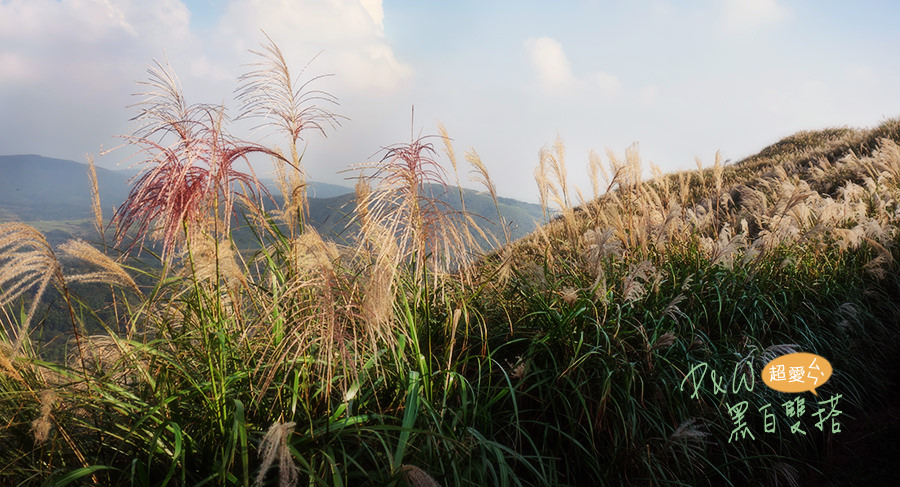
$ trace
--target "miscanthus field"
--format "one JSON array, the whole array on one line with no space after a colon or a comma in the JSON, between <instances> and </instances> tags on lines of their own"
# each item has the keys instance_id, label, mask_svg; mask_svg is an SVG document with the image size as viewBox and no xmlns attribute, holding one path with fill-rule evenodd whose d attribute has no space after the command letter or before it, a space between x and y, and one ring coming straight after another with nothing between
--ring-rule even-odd
<instances>
[{"instance_id":1,"label":"miscanthus field","mask_svg":"<svg viewBox=\"0 0 900 487\"><path fill-rule=\"evenodd\" d=\"M151 68L138 114L139 127L126 138L141 172L115 214L103 215L95 187L96 239L51 247L40 231L19 222L0 226L0 485L215 486L332 486L877 485L888 482L885 452L892 448L898 415L890 408L898 363L898 241L900 230L900 120L890 120L870 130L842 128L796 133L737 163L698 161L697 170L646 177L637 148L588 157L591 187L570 187L564 143L559 139L541 152L534 174L548 221L529 236L512 242L499 209L488 232L484 219L445 204L463 181L474 181L496 200L496 190L476 151L456 152L446 131L386 147L374 163L357 166L357 200L348 235L321 236L308 224L302 149L310 136L336 130L341 120L325 81L288 70L276 45L264 44L257 64L238 81L239 117L252 117L286 141L281 148L240 140L229 134L229 115L222 106L188 103L166 64ZM835 373L814 395L778 393L761 383L762 367L778 356L802 350L829 359ZM64 308L70 332L50 342L42 339L42 320L51 295ZM263 156L278 167L278 188L265 189L243 163ZM236 245L235 232L252 235L253 245Z\"/></svg>"}]
</instances>

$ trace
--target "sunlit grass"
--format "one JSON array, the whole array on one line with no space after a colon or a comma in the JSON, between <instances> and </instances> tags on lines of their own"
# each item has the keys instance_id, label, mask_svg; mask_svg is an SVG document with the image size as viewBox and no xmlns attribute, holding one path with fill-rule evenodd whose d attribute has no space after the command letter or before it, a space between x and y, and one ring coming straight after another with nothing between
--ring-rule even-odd
<instances>
[{"instance_id":1,"label":"sunlit grass","mask_svg":"<svg viewBox=\"0 0 900 487\"><path fill-rule=\"evenodd\" d=\"M526 238L512 242L500 214L496 189L476 151L466 151L465 160L498 207L499 231L489 235L469 213L452 211L438 193L460 183L455 150L443 128L441 142L453 168L445 167L428 136L387 147L375 162L362 165L353 217L359 231L336 244L309 227L302 156L306 135L336 128L340 117L327 110L337 99L296 78L271 40L240 87L244 114L265 118L262 125L286 136L288 148L261 146L229 136L226 108L187 104L171 71L153 69L141 117L149 123L129 137L146 169L113 220L124 249L73 241L55 250L33 226L0 225L0 422L0 483L15 485L406 485L792 485L828 466L821 457L840 435L816 430L809 416L800 421L806 436L789 433L793 423L779 411L787 397L764 387L757 377L767 360L792 351L816 352L832 361L836 375L818 391L820 398L841 394L848 418L877 403L890 382L876 365L896 349L896 245L900 220L900 133L894 120L871 130L837 129L796 134L735 165L714 158L710 166L643 180L638 150L589 156L590 189L569 186L563 140L541 152L535 176L546 214L558 216ZM51 286L62 296L72 329L61 360L51 360L34 335L42 296ZM236 172L231 164L250 152L270 155L277 163L283 207L265 212L253 173ZM775 432L733 441L729 408L742 400L754 414L767 404L778 409ZM756 376L753 392L724 394L688 376L702 362L733 383ZM101 311L72 290L84 282L104 284L113 296ZM150 270L132 258L142 243L161 243L157 268ZM257 241L252 254L231 240L235 222L248 227Z\"/></svg>"}]
</instances>

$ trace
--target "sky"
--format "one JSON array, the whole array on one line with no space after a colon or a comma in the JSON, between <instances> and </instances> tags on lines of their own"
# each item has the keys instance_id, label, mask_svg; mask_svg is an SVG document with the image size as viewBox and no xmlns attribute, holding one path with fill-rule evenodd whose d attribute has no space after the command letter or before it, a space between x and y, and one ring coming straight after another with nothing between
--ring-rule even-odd
<instances>
[{"instance_id":1,"label":"sky","mask_svg":"<svg viewBox=\"0 0 900 487\"><path fill-rule=\"evenodd\" d=\"M900 114L900 1L774 0L387 1L369 0L0 0L0 154L30 153L84 162L92 154L101 166L124 168L132 161L128 147L112 151L132 129L141 82L154 60L168 61L180 79L188 102L225 104L236 116L235 87L267 35L281 48L294 72L303 78L329 74L310 85L340 99L331 109L346 118L325 137L307 132L304 164L310 179L341 184L352 165L378 160L381 147L409 141L411 136L436 134L439 122L447 128L459 156L473 148L489 170L501 195L534 202L539 198L533 174L541 148L563 138L571 183L589 192L586 168L589 150L620 154L637 142L645 166L652 162L667 172L711 164L718 150L725 160L737 161L796 131L840 126L871 127ZM278 146L283 140L237 123L233 132L252 141ZM268 172L267 161L254 161L260 174Z\"/></svg>"}]
</instances>

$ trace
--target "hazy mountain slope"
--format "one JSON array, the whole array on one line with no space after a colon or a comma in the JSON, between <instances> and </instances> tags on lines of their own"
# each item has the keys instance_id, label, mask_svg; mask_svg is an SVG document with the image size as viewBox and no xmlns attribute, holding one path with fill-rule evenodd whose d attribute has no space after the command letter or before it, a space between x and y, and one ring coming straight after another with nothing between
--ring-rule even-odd
<instances>
[{"instance_id":1,"label":"hazy mountain slope","mask_svg":"<svg viewBox=\"0 0 900 487\"><path fill-rule=\"evenodd\" d=\"M26 220L68 220L88 218L91 213L91 197L87 164L66 160L50 158L37 155L9 155L0 157L0 212L0 218ZM123 201L127 193L129 174L123 171L114 171L97 167L97 174L101 195L101 204L106 212Z\"/></svg>"},{"instance_id":2,"label":"hazy mountain slope","mask_svg":"<svg viewBox=\"0 0 900 487\"><path fill-rule=\"evenodd\" d=\"M50 221L81 220L91 218L91 199L87 164L35 155L12 155L0 157L0 221ZM308 187L310 219L323 235L341 236L346 234L355 203L355 196L351 187L310 181ZM506 198L499 198L500 211L508 225L512 239L520 238L534 229L537 222L542 220L543 214L539 206ZM112 209L123 202L128 194L130 172L97 168L102 205L107 219L112 213ZM499 237L503 233L496 225L497 211L490 196L465 188L464 193L466 209L476 216L477 223ZM462 210L457 188L451 187L446 190L442 199L455 210ZM273 182L263 180L263 184L272 190L276 202L281 202ZM60 236L55 240L64 240L66 233L65 229L54 229Z\"/></svg>"},{"instance_id":3,"label":"hazy mountain slope","mask_svg":"<svg viewBox=\"0 0 900 487\"><path fill-rule=\"evenodd\" d=\"M91 213L90 190L87 164L69 160L51 158L32 154L0 156L0 218L7 220L73 220L89 218ZM111 214L112 209L126 199L129 187L128 182L133 172L124 170L111 170L98 167L97 172L102 204L107 217ZM353 192L352 188L326 183L310 182L308 192L310 197L329 198ZM276 187L270 183L268 187Z\"/></svg>"},{"instance_id":4,"label":"hazy mountain slope","mask_svg":"<svg viewBox=\"0 0 900 487\"><path fill-rule=\"evenodd\" d=\"M348 194L354 193L354 189L348 186L312 181L307 181L307 194L309 198L314 198L325 199ZM261 183L267 187L271 191L275 191L278 186L274 180L268 179L260 179Z\"/></svg>"},{"instance_id":5,"label":"hazy mountain slope","mask_svg":"<svg viewBox=\"0 0 900 487\"><path fill-rule=\"evenodd\" d=\"M324 235L346 236L350 230L356 202L354 193L328 198L310 198L310 218L314 226ZM498 198L499 211L506 223L512 240L520 238L534 230L543 219L543 213L539 205L506 198ZM462 192L466 212L473 216L474 222L502 242L503 238L502 229L497 225L498 210L489 194L463 188ZM463 205L460 201L459 189L454 186L441 190L435 187L433 192L453 211L462 211Z\"/></svg>"}]
</instances>

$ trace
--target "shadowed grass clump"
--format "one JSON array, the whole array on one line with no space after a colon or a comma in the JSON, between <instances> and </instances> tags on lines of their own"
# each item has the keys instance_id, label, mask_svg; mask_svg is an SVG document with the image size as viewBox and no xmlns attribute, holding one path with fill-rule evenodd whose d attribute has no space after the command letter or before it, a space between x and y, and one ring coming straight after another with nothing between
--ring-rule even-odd
<instances>
[{"instance_id":1,"label":"shadowed grass clump","mask_svg":"<svg viewBox=\"0 0 900 487\"><path fill-rule=\"evenodd\" d=\"M113 220L122 249L73 240L54 250L37 230L22 224L0 224L0 423L0 485L394 485L398 486L751 485L821 484L832 471L832 446L842 442L854 416L862 416L890 391L890 359L897 351L897 251L900 223L900 133L894 120L871 130L837 129L796 134L735 165L716 156L711 167L643 179L638 148L588 157L592 199L568 183L565 145L561 139L541 152L535 175L545 214L558 216L525 238L512 242L492 179L474 149L464 153L474 181L484 186L498 210L495 232L469 214L447 204L451 176L458 187L460 170L446 129L439 129L453 172L446 171L428 136L385 147L377 161L360 165L352 229L339 244L324 238L309 225L302 155L297 144L337 126L342 118L326 109L338 100L294 75L270 38L236 92L243 117L263 117L261 127L286 137L287 151L231 137L225 107L187 104L169 68L152 68L138 119L145 123L128 138L144 168ZM782 394L759 384L763 368L772 358L800 350L830 359L835 375L813 395ZM44 301L51 286L61 296L72 323L71 337L54 357L38 338ZM253 154L274 160L284 204L268 211L254 174L235 169ZM150 241L162 244L157 266L149 270L131 253ZM100 285L110 297L101 310L76 291ZM233 236L239 224L258 240L252 249L238 247ZM841 414L819 421L829 400Z\"/></svg>"}]
</instances>

